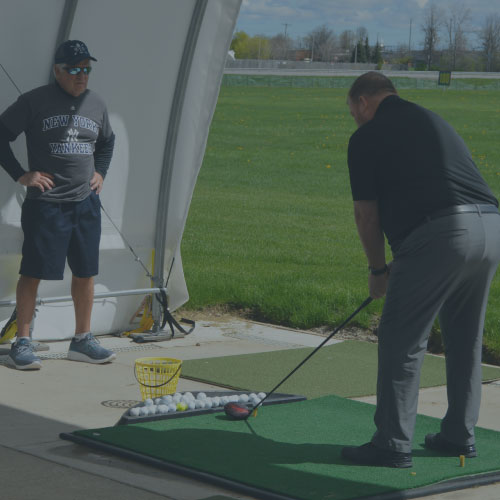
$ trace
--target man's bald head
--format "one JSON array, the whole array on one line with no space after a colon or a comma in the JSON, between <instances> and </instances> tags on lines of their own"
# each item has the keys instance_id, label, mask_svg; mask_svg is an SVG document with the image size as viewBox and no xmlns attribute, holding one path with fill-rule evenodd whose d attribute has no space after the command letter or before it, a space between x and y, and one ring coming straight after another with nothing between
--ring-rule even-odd
<instances>
[{"instance_id":1,"label":"man's bald head","mask_svg":"<svg viewBox=\"0 0 500 500\"><path fill-rule=\"evenodd\" d=\"M382 93L386 94L388 93L397 94L397 91L390 79L381 73L373 71L371 71L362 75L355 80L349 91L348 95L351 100L355 101L361 96L373 96Z\"/></svg>"}]
</instances>

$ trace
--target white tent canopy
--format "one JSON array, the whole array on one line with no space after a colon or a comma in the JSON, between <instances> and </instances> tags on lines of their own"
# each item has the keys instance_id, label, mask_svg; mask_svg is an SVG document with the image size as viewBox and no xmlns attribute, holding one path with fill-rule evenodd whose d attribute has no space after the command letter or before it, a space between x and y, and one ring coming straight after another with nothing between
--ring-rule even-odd
<instances>
[{"instance_id":1,"label":"white tent canopy","mask_svg":"<svg viewBox=\"0 0 500 500\"><path fill-rule=\"evenodd\" d=\"M163 287L168 279L167 291L170 309L174 310L188 300L180 252L180 245L192 195L203 157L210 124L215 107L224 66L241 0L65 0L2 0L0 16L0 63L6 71L0 68L0 112L17 99L19 89L24 92L49 82L55 50L59 43L67 39L82 39L97 59L88 86L105 99L116 138L115 151L101 196L102 205L147 267L152 269L152 255L154 250L154 286ZM0 169L0 302L13 301L18 277L22 239L20 224L20 210L25 190ZM150 281L110 221L103 216L99 274L96 278L96 293L133 290L151 287ZM98 299L94 305L92 329L97 334L127 329L130 318L142 298L135 296ZM71 302L39 305L33 337L39 340L65 339L73 336L74 326L73 306ZM63 281L43 281L39 290L41 299L69 295L71 274L68 268ZM24 136L20 136L13 145L14 153L27 170ZM0 327L8 319L14 307L0 307Z\"/></svg>"}]
</instances>

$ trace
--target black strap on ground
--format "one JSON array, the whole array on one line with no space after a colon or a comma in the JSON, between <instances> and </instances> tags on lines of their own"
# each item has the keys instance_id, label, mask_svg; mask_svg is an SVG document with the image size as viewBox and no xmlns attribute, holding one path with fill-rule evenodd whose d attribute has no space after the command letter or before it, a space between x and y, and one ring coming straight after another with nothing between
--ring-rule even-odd
<instances>
[{"instance_id":1,"label":"black strap on ground","mask_svg":"<svg viewBox=\"0 0 500 500\"><path fill-rule=\"evenodd\" d=\"M190 334L195 328L195 321L184 318L182 317L179 323L172 315L169 309L167 295L165 291L161 289L160 293L155 294L155 298L160 304L162 308L162 321L160 330L163 330L168 322L171 333L170 339L173 339L175 335L175 329L186 335ZM167 340L166 335L160 332L156 332L135 334L129 335L135 343L155 342ZM180 323L184 323L191 326L187 329L183 328Z\"/></svg>"},{"instance_id":2,"label":"black strap on ground","mask_svg":"<svg viewBox=\"0 0 500 500\"><path fill-rule=\"evenodd\" d=\"M194 330L195 326L195 322L194 321L183 318L179 321L188 324L192 326L186 331L175 319L170 312L168 305L168 299L165 291L161 289L160 293L156 294L156 297L162 306L163 310L163 317L161 329L165 328L167 321L170 327L172 335L171 338L174 339L175 329L176 328L182 333L186 335L190 334Z\"/></svg>"},{"instance_id":3,"label":"black strap on ground","mask_svg":"<svg viewBox=\"0 0 500 500\"><path fill-rule=\"evenodd\" d=\"M182 333L186 335L190 334L194 329L195 327L195 321L184 318L181 318L180 322L187 324L191 325L190 326L187 330L182 327L175 319L171 314L170 312L167 312L167 320L171 329L172 335L172 339L174 336L174 327L176 328Z\"/></svg>"}]
</instances>

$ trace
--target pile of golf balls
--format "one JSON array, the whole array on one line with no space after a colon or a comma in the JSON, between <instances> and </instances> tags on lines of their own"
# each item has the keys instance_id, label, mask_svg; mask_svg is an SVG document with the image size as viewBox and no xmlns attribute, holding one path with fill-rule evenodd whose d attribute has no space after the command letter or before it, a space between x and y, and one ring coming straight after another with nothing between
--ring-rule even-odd
<instances>
[{"instance_id":1,"label":"pile of golf balls","mask_svg":"<svg viewBox=\"0 0 500 500\"><path fill-rule=\"evenodd\" d=\"M265 393L261 392L257 394L253 393L247 394L232 394L228 393L222 396L209 397L203 392L197 393L196 397L189 391L184 393L176 393L172 395L166 395L159 398L151 399L146 399L141 405L129 409L129 415L135 417L151 416L159 414L165 414L189 410L206 409L222 407L229 402L251 405L253 407L257 405L262 399L266 397Z\"/></svg>"}]
</instances>

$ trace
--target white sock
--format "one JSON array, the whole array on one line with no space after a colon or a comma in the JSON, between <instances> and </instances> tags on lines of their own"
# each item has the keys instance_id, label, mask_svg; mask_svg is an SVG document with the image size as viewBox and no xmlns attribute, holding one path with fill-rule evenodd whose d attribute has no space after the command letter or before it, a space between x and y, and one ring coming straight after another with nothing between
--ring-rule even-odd
<instances>
[{"instance_id":1,"label":"white sock","mask_svg":"<svg viewBox=\"0 0 500 500\"><path fill-rule=\"evenodd\" d=\"M75 334L74 336L74 340L78 342L84 339L90 332L84 332L86 333Z\"/></svg>"}]
</instances>

